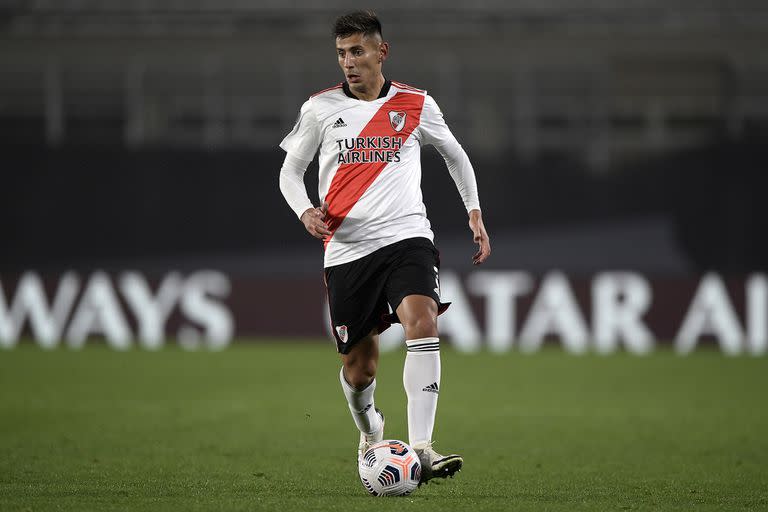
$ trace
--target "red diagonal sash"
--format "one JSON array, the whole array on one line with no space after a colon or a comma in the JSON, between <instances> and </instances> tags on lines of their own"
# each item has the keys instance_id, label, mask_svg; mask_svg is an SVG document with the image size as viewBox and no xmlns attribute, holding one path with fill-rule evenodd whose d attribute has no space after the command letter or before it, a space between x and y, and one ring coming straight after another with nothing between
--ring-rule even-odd
<instances>
[{"instance_id":1,"label":"red diagonal sash","mask_svg":"<svg viewBox=\"0 0 768 512\"><path fill-rule=\"evenodd\" d=\"M342 164L335 174L325 198L329 206L326 221L332 234L325 239L324 245L327 245L351 209L386 166L388 162L376 162L372 163L356 163ZM360 133L357 137L392 137L400 140L402 148L414 129L418 126L425 96L419 94L399 93L394 95L391 99L384 103ZM395 131L389 116L390 111L406 112L405 125L400 132Z\"/></svg>"}]
</instances>

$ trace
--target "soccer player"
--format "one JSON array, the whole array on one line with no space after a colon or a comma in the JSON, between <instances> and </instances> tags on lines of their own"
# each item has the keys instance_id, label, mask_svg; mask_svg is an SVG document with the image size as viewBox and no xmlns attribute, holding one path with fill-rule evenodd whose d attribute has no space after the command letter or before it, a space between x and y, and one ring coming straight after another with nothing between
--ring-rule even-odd
<instances>
[{"instance_id":1,"label":"soccer player","mask_svg":"<svg viewBox=\"0 0 768 512\"><path fill-rule=\"evenodd\" d=\"M432 143L444 158L466 208L474 242L480 245L472 263L481 265L491 253L488 235L482 220L475 175L467 155L449 130L434 99L423 90L384 78L381 67L389 55L389 44L383 40L380 22L374 12L354 12L337 18L334 27L337 57L346 81L312 95L302 106L296 125L279 146L287 152L280 174L280 190L309 233L324 242L324 270L334 336L343 363L339 380L354 420L361 433L357 458L372 444L383 439L384 415L374 406L379 334L396 321L404 326L407 348L402 380L406 391L409 441L422 461L422 483L432 478L451 476L461 468L464 460L458 455L441 456L431 446L441 375L437 318L449 305L440 302L438 273L440 264L421 193L420 146ZM319 147L319 207L312 206L302 177Z\"/></svg>"}]
</instances>

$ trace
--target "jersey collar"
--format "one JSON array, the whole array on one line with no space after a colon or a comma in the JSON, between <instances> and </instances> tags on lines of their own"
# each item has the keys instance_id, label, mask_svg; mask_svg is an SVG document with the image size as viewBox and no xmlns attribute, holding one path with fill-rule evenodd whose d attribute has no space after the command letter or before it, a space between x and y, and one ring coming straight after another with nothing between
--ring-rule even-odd
<instances>
[{"instance_id":1,"label":"jersey collar","mask_svg":"<svg viewBox=\"0 0 768 512\"><path fill-rule=\"evenodd\" d=\"M391 81L385 78L385 82L377 98L380 99L386 97L389 92L391 85ZM351 92L347 81L343 81L342 88L345 95L351 98L360 100Z\"/></svg>"}]
</instances>

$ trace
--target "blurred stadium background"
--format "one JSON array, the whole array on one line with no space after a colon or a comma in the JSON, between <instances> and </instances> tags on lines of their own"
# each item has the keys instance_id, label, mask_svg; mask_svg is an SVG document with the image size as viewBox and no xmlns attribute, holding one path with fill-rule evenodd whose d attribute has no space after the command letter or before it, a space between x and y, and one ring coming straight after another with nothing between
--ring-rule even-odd
<instances>
[{"instance_id":1,"label":"blurred stadium background","mask_svg":"<svg viewBox=\"0 0 768 512\"><path fill-rule=\"evenodd\" d=\"M340 81L329 24L351 6L377 9L392 49L385 76L430 90L474 163L494 254L480 269L470 266L474 248L460 199L439 155L430 148L423 154L423 192L442 258L441 295L454 304L440 320L443 380L435 435L439 450L455 450L466 457L466 470L454 481L422 487L406 500L379 500L376 510L708 510L766 510L768 454L765 357L722 357L768 353L768 187L768 4L759 0L526 0L343 2L224 0L0 0L0 350L0 398L0 510L363 510L372 504L356 477L354 454L358 435L337 385L338 359L328 338L320 245L306 234L277 189L283 139L306 96ZM387 437L407 439L400 350L381 354L376 404L387 412ZM381 339L392 350L402 342L402 331L392 328ZM316 197L316 161L306 176L310 195Z\"/></svg>"},{"instance_id":2,"label":"blurred stadium background","mask_svg":"<svg viewBox=\"0 0 768 512\"><path fill-rule=\"evenodd\" d=\"M768 346L768 204L764 177L768 156L768 7L758 0L585 0L445 2L393 1L375 4L392 49L385 76L430 90L474 163L494 254L482 269L470 268L473 247L460 200L437 152L425 150L423 189L443 261L443 293L455 305L442 321L445 334L459 349L535 350L550 338L572 351L628 349L646 353L658 343L672 342L683 352L708 342L728 353L765 353ZM115 347L158 346L175 337L185 346L226 346L236 338L323 337L325 328L320 246L310 239L283 200L276 181L284 153L277 147L307 96L341 80L328 27L348 2L208 0L176 1L1 0L0 5L0 139L3 145L0 193L0 344L11 348L27 337L44 346L81 345L94 336ZM306 176L311 196L316 197L316 162ZM396 332L385 343L397 345Z\"/></svg>"}]
</instances>

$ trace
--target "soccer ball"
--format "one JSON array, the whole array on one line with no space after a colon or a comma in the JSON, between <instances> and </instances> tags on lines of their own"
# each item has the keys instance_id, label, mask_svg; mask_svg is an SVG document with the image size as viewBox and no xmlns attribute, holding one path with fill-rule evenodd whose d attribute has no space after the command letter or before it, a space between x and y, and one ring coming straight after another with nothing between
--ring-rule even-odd
<instances>
[{"instance_id":1,"label":"soccer ball","mask_svg":"<svg viewBox=\"0 0 768 512\"><path fill-rule=\"evenodd\" d=\"M360 478L366 490L374 496L404 496L409 494L418 487L421 474L421 465L418 457L413 448L400 440L384 440L373 445L363 454L358 467Z\"/></svg>"}]
</instances>

